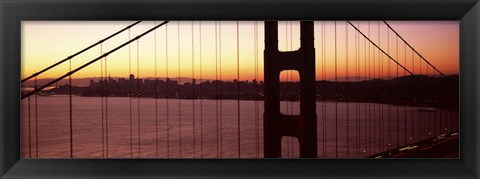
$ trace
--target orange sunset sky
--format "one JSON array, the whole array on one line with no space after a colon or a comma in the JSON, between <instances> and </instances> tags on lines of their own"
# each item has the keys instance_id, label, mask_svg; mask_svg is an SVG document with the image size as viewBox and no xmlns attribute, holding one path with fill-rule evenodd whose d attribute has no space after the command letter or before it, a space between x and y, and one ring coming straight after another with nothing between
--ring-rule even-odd
<instances>
[{"instance_id":1,"label":"orange sunset sky","mask_svg":"<svg viewBox=\"0 0 480 179\"><path fill-rule=\"evenodd\" d=\"M180 76L200 78L200 71L203 79L215 79L220 58L222 80L229 80L237 78L237 21L219 21L219 29L215 30L215 21L173 21L162 27L125 47L107 57L107 73L113 77L128 77L129 71L137 76L137 66L140 70L140 77L155 77L155 60L157 64L157 77L165 77L168 63L168 77L173 78ZM54 63L63 59L88 46L133 23L133 21L22 21L22 52L21 56L22 72L22 79ZM459 74L459 21L386 21L424 57L445 74ZM360 74L355 75L355 60L358 54L360 63L363 67L365 49L363 37L358 36L359 46L355 43L357 36L356 30L342 21L331 21L316 21L315 26L315 41L317 68L317 80L321 79L322 39L323 24L325 24L325 35L326 78L331 80L334 76L335 39L335 27L337 36L336 36L338 76L354 76L364 76L364 70L360 69ZM240 80L254 80L255 62L255 56L258 55L260 80L263 80L263 60L264 38L263 22L258 22L258 42L254 38L254 21L239 21L239 40ZM393 57L416 74L421 70L424 75L427 69L425 62L420 63L419 57L415 55L415 68L412 67L412 51L408 48L405 56L404 43L399 40L397 55L396 36L380 21L350 21ZM129 31L124 32L104 43L72 59L72 68L76 68L121 44L133 38L163 21L143 21ZM289 22L280 21L279 26L279 50L283 51L294 50L299 47L299 21ZM99 77L101 63L99 61L73 75L74 78ZM39 76L38 78L56 78L68 72L70 66L67 62ZM370 46L372 57L374 53L378 57L379 51ZM383 63L387 70L388 58L382 55ZM221 51L215 47L217 35L217 47L221 46ZM255 55L255 43L259 45ZM370 23L370 35L367 31ZM392 69L396 69L392 62ZM361 52L356 52L357 47ZM429 68L430 74L433 69Z\"/></svg>"}]
</instances>

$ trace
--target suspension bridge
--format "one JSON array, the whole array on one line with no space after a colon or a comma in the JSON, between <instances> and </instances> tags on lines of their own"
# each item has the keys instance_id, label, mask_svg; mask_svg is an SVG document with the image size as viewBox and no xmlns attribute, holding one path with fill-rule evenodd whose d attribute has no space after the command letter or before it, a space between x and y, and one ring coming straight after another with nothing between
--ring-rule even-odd
<instances>
[{"instance_id":1,"label":"suspension bridge","mask_svg":"<svg viewBox=\"0 0 480 179\"><path fill-rule=\"evenodd\" d=\"M22 92L22 156L28 158L276 158L352 158L433 157L458 156L458 105L458 78L446 75L427 59L386 21L341 21L321 22L305 21L299 22L299 48L294 47L293 22L252 22L250 49L243 48L240 27L243 23L233 21L236 31L222 31L222 27L226 22L214 22L212 35L207 39L202 31L202 22L191 22L190 41L181 40L180 22L174 25L168 21L154 22L150 28L139 35L131 36L130 30L139 24L148 22L137 21L85 48L22 79L22 86L33 85L31 90ZM128 49L128 71L123 78L114 79L110 77L108 67L114 65L117 59L109 57L121 49ZM92 80L87 88L72 85L73 75L93 65L100 65L99 82ZM95 58L77 67L72 66L72 61L81 54L99 48L101 53ZM63 64L68 64L68 71L51 80L40 80L39 76ZM102 44L120 34L128 33L128 39L111 50L104 51ZM154 79L141 77L142 61L154 61ZM153 58L142 58L140 43L146 41L154 41ZM213 51L206 51L201 48L207 40L213 42ZM169 41L176 41L178 51L173 55L169 49ZM205 79L206 69L213 71L215 79ZM181 78L181 70L191 72L190 78ZM182 54L191 54L191 61L181 61ZM214 60L204 61L206 53L213 54ZM263 27L264 50L261 51L261 27ZM233 36L234 42L222 40L224 36ZM241 69L241 63L252 66L250 70ZM235 79L227 79L225 73L234 73ZM180 51L182 46L191 46L191 51ZM235 58L225 58L225 53L233 53ZM191 69L182 68L182 64L190 63ZM241 55L247 51L253 55L247 58ZM243 80L241 75L251 77L251 81ZM227 43L233 44L233 48L225 50ZM226 63L233 64L234 68L225 67ZM176 31L176 36L169 35L172 31ZM65 85L57 84L66 81Z\"/></svg>"}]
</instances>

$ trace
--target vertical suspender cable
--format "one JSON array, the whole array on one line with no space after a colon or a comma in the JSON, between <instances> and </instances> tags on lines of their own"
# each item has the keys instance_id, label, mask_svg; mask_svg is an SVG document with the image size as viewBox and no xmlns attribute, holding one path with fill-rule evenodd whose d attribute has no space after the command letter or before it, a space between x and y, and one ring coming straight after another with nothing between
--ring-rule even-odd
<instances>
[{"instance_id":1,"label":"vertical suspender cable","mask_svg":"<svg viewBox=\"0 0 480 179\"><path fill-rule=\"evenodd\" d=\"M417 114L417 120L419 123L419 127L417 131L418 137L417 135L418 140L421 140L421 137L423 126L421 115L418 111ZM421 78L422 72L422 66L421 59L419 59L419 74ZM417 106L417 112L418 110L420 105L417 101L416 108Z\"/></svg>"},{"instance_id":2,"label":"vertical suspender cable","mask_svg":"<svg viewBox=\"0 0 480 179\"><path fill-rule=\"evenodd\" d=\"M377 118L376 114L376 110L378 102L378 96L376 96L374 97L373 110L373 130L372 128L373 135L373 139L371 140L372 152L375 153L376 147L376 145L374 145L376 141L376 135L377 137L376 130L376 126L377 128L376 122ZM378 83L375 79L377 74L376 73L376 69L375 65L376 59L375 60L376 53L375 48L372 47L372 69L372 73L373 71L372 79L375 81L372 81L372 86L378 87ZM377 89L375 89L375 92L378 92ZM371 37L372 36L368 37L371 38ZM378 95L378 93L377 94L374 95Z\"/></svg>"},{"instance_id":3,"label":"vertical suspender cable","mask_svg":"<svg viewBox=\"0 0 480 179\"><path fill-rule=\"evenodd\" d=\"M319 89L320 90L315 93L320 93L321 98L320 99L321 103L320 104L321 114L319 119L321 120L320 122L322 126L320 129L320 130L322 133L321 138L319 138L320 141L318 142L321 142L321 149L319 145L318 150L323 150L322 151L321 155L323 159L324 158L323 153L324 148L323 147L324 144L323 139L324 141L323 130L323 94L324 96L323 91L321 84ZM319 63L317 63L319 66L318 71L319 69L319 78L318 76L319 81L322 81L323 79L323 47L319 47L320 51L320 57L319 55L320 60ZM318 29L320 29L318 34L320 41L320 45L324 46L323 45L322 35L323 27L323 20L320 24ZM316 87L319 84L321 83L316 83Z\"/></svg>"},{"instance_id":4,"label":"vertical suspender cable","mask_svg":"<svg viewBox=\"0 0 480 179\"><path fill-rule=\"evenodd\" d=\"M258 149L258 137L257 139L258 133L257 134L258 125L258 121L257 117L258 113L258 102L256 98L255 97L254 108L254 115L255 122L254 120L255 139L255 149L256 158L260 157L259 156ZM254 50L253 49L254 57L254 76L255 82L257 79L257 57L256 52L257 54L256 48L257 48L256 44L257 36L257 21L254 21L254 27L253 31L254 35L254 42L253 46ZM257 86L255 83L255 95L258 94L258 91L256 87Z\"/></svg>"},{"instance_id":5,"label":"vertical suspender cable","mask_svg":"<svg viewBox=\"0 0 480 179\"><path fill-rule=\"evenodd\" d=\"M321 54L317 52L315 53L320 55L320 58L318 62L317 59L318 56L316 56L315 60L316 64L315 71L315 77L316 81L315 86L316 97L316 101L320 101L320 99L318 99L318 94L322 94L321 91L322 90L317 88L318 84L317 81L321 81L322 74L321 67L322 63ZM318 36L321 36L321 26L319 26L317 22L314 22L314 25L315 29L320 29L316 35L315 32L316 32L314 29L314 37L320 38L320 39L322 38ZM321 151L320 145L324 145L319 143L323 142L322 139L324 137L317 137L317 153ZM317 121L322 122L320 116L317 116ZM318 50L321 49L320 45L319 47L318 45ZM321 128L316 129L321 131ZM320 104L320 109L322 109L322 107ZM318 157L320 158L320 154ZM321 45L321 40L320 43ZM317 73L318 71L318 75Z\"/></svg>"},{"instance_id":6,"label":"vertical suspender cable","mask_svg":"<svg viewBox=\"0 0 480 179\"><path fill-rule=\"evenodd\" d=\"M408 135L407 134L407 104L405 104L404 107L404 122L405 120L404 125L404 136ZM404 63L406 67L407 64L407 59L406 48L406 44L404 44L404 56L405 61ZM407 144L406 139L408 138L404 137L405 142L404 145L406 145ZM406 72L404 69L404 76L406 76Z\"/></svg>"},{"instance_id":7,"label":"vertical suspender cable","mask_svg":"<svg viewBox=\"0 0 480 179\"><path fill-rule=\"evenodd\" d=\"M192 111L193 116L192 114L193 123L192 121L193 141L193 158L197 157L196 156L196 146L195 127L196 129L195 123L196 125L195 118L195 85L196 81L194 75L195 77L194 70L194 25L192 20L191 25L191 33L192 39L191 37L192 53Z\"/></svg>"},{"instance_id":8,"label":"vertical suspender cable","mask_svg":"<svg viewBox=\"0 0 480 179\"><path fill-rule=\"evenodd\" d=\"M413 140L413 137L417 137L416 133L418 125L418 121L419 120L415 119L415 114L416 114L414 110L415 110L415 102L413 97L412 95L411 114L411 120L415 120L413 121L411 121L412 130L411 133L412 133L410 139ZM415 70L415 65L414 67L415 62L415 58L416 57L412 56L412 63L413 73ZM413 88L413 81L412 79L410 83L412 87L410 88L411 92L410 94L413 94L414 89ZM414 77L416 76L411 76ZM411 78L414 79L416 78ZM412 140L411 142L413 142Z\"/></svg>"},{"instance_id":9,"label":"vertical suspender cable","mask_svg":"<svg viewBox=\"0 0 480 179\"><path fill-rule=\"evenodd\" d=\"M335 97L335 147L335 158L338 158L338 103L338 94L336 94ZM337 72L337 25L336 21L334 21L335 43L335 53L334 57L335 61L335 89L336 93L338 93L338 89Z\"/></svg>"},{"instance_id":10,"label":"vertical suspender cable","mask_svg":"<svg viewBox=\"0 0 480 179\"><path fill-rule=\"evenodd\" d=\"M390 105L389 103L388 108L388 128L387 126L388 134L388 150L392 149L391 148L392 135L391 130L391 118L392 120L391 104ZM390 47L389 32L390 32L387 28L387 53L390 54ZM391 75L391 63L392 62L388 61L388 77L393 83L393 79ZM392 92L390 92L389 95L388 99L390 104L391 103L392 97L391 96ZM390 88L390 91L391 91L392 88Z\"/></svg>"},{"instance_id":11,"label":"vertical suspender cable","mask_svg":"<svg viewBox=\"0 0 480 179\"><path fill-rule=\"evenodd\" d=\"M379 148L379 152L382 152L383 150L383 126L383 105L384 101L383 96L383 82L381 81L379 81L380 89L380 101L379 105L380 109L379 110L380 114L379 121L379 129L378 127L379 135L379 140L378 144ZM379 69L380 67L379 74L379 79L382 79L383 77L383 56L379 49L379 59L378 57L379 63ZM380 21L378 21L378 44L380 48L381 46L381 36L380 25Z\"/></svg>"},{"instance_id":12,"label":"vertical suspender cable","mask_svg":"<svg viewBox=\"0 0 480 179\"><path fill-rule=\"evenodd\" d=\"M413 136L411 140L412 143L414 139L416 140L418 136L417 137L418 125L418 113L416 111L416 106L417 104L415 100L415 97L412 97L412 103L413 101L412 108L412 126L414 126L413 129L412 136ZM415 69L415 56L413 56L412 61L413 69ZM414 83L412 80L412 85L411 85L413 88ZM412 88L411 88L412 92L416 90ZM417 73L421 75L421 73ZM420 71L422 70L418 70ZM416 76L412 76L414 77ZM417 78L413 78L415 79Z\"/></svg>"},{"instance_id":13,"label":"vertical suspender cable","mask_svg":"<svg viewBox=\"0 0 480 179\"><path fill-rule=\"evenodd\" d=\"M439 132L441 133L439 134L442 134L447 131L447 117L448 119L447 113L449 112L445 111L440 112L444 114L441 114L441 116L445 119L441 120L445 123L443 127L441 124L441 130L444 130Z\"/></svg>"},{"instance_id":14,"label":"vertical suspender cable","mask_svg":"<svg viewBox=\"0 0 480 179\"><path fill-rule=\"evenodd\" d=\"M383 150L383 146L384 142L383 139L384 139L383 135L384 135L383 131L384 127L383 124L384 120L383 117L383 112L384 102L383 93L385 89L384 87L385 82L383 81L379 81L380 83L380 92L381 90L380 97L380 101L381 103L379 104L380 108L380 116L379 120L380 124L378 126L378 135L379 133L378 140L379 138L378 146L379 152L382 152ZM381 51L379 49L378 54L378 60L380 63L380 67L379 78L383 80L385 76L384 75L383 66L384 68L383 59L383 55ZM380 22L379 20L378 25L378 46L380 47L382 35L381 36Z\"/></svg>"},{"instance_id":15,"label":"vertical suspender cable","mask_svg":"<svg viewBox=\"0 0 480 179\"><path fill-rule=\"evenodd\" d=\"M361 70L360 72L361 66L360 59L361 55L360 46L361 48L360 39L360 35L357 34L359 33L355 33L356 37L357 53L356 51L357 65L357 75L356 73L357 79L357 83L360 84L361 80L360 76L361 74ZM357 145L357 158L360 158L361 154L360 148L360 138L361 140L360 133L360 111L361 113L360 108L361 105L359 100L357 103ZM360 21L357 21L357 25L360 30ZM361 95L360 91L357 91L359 96L361 96Z\"/></svg>"},{"instance_id":16,"label":"vertical suspender cable","mask_svg":"<svg viewBox=\"0 0 480 179\"><path fill-rule=\"evenodd\" d=\"M423 114L418 111L418 109L421 109L422 105L423 107L422 101L419 100L417 104L418 104L417 108L418 120L419 124L418 125L418 135L417 140L421 140L423 136L422 137L423 131ZM419 60L420 69L421 71L422 69L422 62L419 58L418 62ZM422 75L422 72L420 71L420 75Z\"/></svg>"},{"instance_id":17,"label":"vertical suspender cable","mask_svg":"<svg viewBox=\"0 0 480 179\"><path fill-rule=\"evenodd\" d=\"M220 93L220 158L224 157L223 156L223 104L223 100L222 102L223 97L222 92L223 92L222 87L222 82L223 84L222 77L222 43L221 26L221 22L218 22L219 28L219 65L220 71L219 69L220 87L219 85Z\"/></svg>"},{"instance_id":18,"label":"vertical suspender cable","mask_svg":"<svg viewBox=\"0 0 480 179\"><path fill-rule=\"evenodd\" d=\"M170 158L170 132L169 127L170 129L169 120L170 120L169 113L169 92L170 80L168 72L168 29L167 31L168 24L166 24L165 27L165 69L166 87L166 127L167 145L167 158Z\"/></svg>"},{"instance_id":19,"label":"vertical suspender cable","mask_svg":"<svg viewBox=\"0 0 480 179\"><path fill-rule=\"evenodd\" d=\"M363 152L365 156L367 154L368 144L368 136L367 132L368 132L367 128L368 126L367 119L369 119L369 116L367 116L368 112L369 111L367 107L369 107L369 101L366 101L364 108L365 112L364 113L364 123L363 121L364 127L364 143L365 143ZM367 73L367 65L369 61L367 61L367 49L366 38L364 38L364 64L365 82L368 83L368 79L369 75L368 76ZM369 70L368 73L369 74Z\"/></svg>"},{"instance_id":20,"label":"vertical suspender cable","mask_svg":"<svg viewBox=\"0 0 480 179\"><path fill-rule=\"evenodd\" d=\"M139 52L140 54L139 47L139 40L137 39L137 78L137 121L137 127L138 145L138 153L139 159L141 156L141 134L140 127L141 123L140 116L140 96L141 94L140 89L141 81L142 81L140 77L140 61Z\"/></svg>"},{"instance_id":21,"label":"vertical suspender cable","mask_svg":"<svg viewBox=\"0 0 480 179\"><path fill-rule=\"evenodd\" d=\"M428 131L427 126L428 124L427 123L426 114L424 113L420 113L421 117L422 117L423 127L420 129L422 129L422 133L423 135L422 134L423 139L425 139ZM425 67L426 68L425 71L425 77L428 77L428 64L426 64ZM420 106L420 107L424 107L425 106L424 101L421 101ZM421 61L420 62L421 64Z\"/></svg>"},{"instance_id":22,"label":"vertical suspender cable","mask_svg":"<svg viewBox=\"0 0 480 179\"><path fill-rule=\"evenodd\" d=\"M380 118L380 95L381 97L380 92L381 92L380 88L380 84L379 80L375 80L374 85L376 89L377 95L375 99L374 108L374 124L373 133L374 131L373 141L374 153L375 153L379 151L378 145L377 143L379 142L378 138L380 133L379 133L378 129L380 128L379 124ZM380 55L380 51L375 48L373 48L373 55L374 61L373 59L374 65L373 69L374 71L374 79L380 79L380 63L379 59ZM379 39L378 30L377 33L377 44L379 43ZM378 51L378 55L377 57L377 53Z\"/></svg>"},{"instance_id":23,"label":"vertical suspender cable","mask_svg":"<svg viewBox=\"0 0 480 179\"><path fill-rule=\"evenodd\" d=\"M379 126L378 127L378 122L379 116L377 116L377 114L379 111L377 109L379 102L379 92L378 90L379 84L378 80L375 80L373 85L375 86L377 94L376 93L375 101L373 104L373 142L372 140L373 150L371 150L375 153L377 150L377 145L374 144L379 141L377 141L377 136L379 136L377 129ZM373 60L373 79L379 78L380 73L379 66L380 68L379 62L377 65L376 63L379 58L376 58L377 52L375 48L372 48L372 51L373 55L372 54ZM377 44L378 42L378 33L377 35ZM376 71L377 69L378 66L378 71ZM379 51L378 51L379 53L381 52Z\"/></svg>"},{"instance_id":24,"label":"vertical suspender cable","mask_svg":"<svg viewBox=\"0 0 480 179\"><path fill-rule=\"evenodd\" d=\"M108 126L109 128L108 121L108 89L108 85L110 78L110 74L106 80L105 85L105 126L106 130L105 134L106 138L106 156L108 159L109 155L109 133ZM104 60L105 64L105 78L107 75L107 58L106 56Z\"/></svg>"},{"instance_id":25,"label":"vertical suspender cable","mask_svg":"<svg viewBox=\"0 0 480 179\"><path fill-rule=\"evenodd\" d=\"M216 102L215 100L216 108L216 138L217 158L220 158L220 152L219 148L220 143L219 138L219 103L217 102L221 99L219 99L218 88L219 81L218 76L218 25L216 20L215 22L215 80L215 88Z\"/></svg>"},{"instance_id":26,"label":"vertical suspender cable","mask_svg":"<svg viewBox=\"0 0 480 179\"><path fill-rule=\"evenodd\" d=\"M101 131L102 129L102 153L104 159L105 157L105 129L104 112L104 80L103 76L104 74L103 69L104 71L103 63L104 65L104 59L102 59L100 60L101 68L101 75L100 79L101 91L101 118L102 126ZM101 55L102 54L103 54L102 44L100 44Z\"/></svg>"},{"instance_id":27,"label":"vertical suspender cable","mask_svg":"<svg viewBox=\"0 0 480 179\"><path fill-rule=\"evenodd\" d=\"M400 111L399 109L399 105L396 106L397 110L396 123L397 138L397 142L396 146L399 147L400 147L400 125L399 120L400 116L399 115ZM397 60L399 58L398 45L398 37L396 37L396 56ZM396 69L396 75L398 79L399 77L399 67L397 64ZM404 133L405 139L406 141L406 133ZM407 122L405 119L404 123L406 124Z\"/></svg>"},{"instance_id":28,"label":"vertical suspender cable","mask_svg":"<svg viewBox=\"0 0 480 179\"><path fill-rule=\"evenodd\" d=\"M368 130L367 141L367 151L370 152L371 148L371 143L372 143L371 139L372 133L372 128L371 124L372 114L371 105L372 99L370 99L368 105L368 111L367 126ZM371 75L371 71L370 69L371 65L370 46L372 45L368 44L368 79L370 80ZM368 37L371 37L370 32L370 21L368 21ZM369 84L369 86L371 85L371 81L367 83Z\"/></svg>"},{"instance_id":29,"label":"vertical suspender cable","mask_svg":"<svg viewBox=\"0 0 480 179\"><path fill-rule=\"evenodd\" d=\"M380 106L380 113L379 136L380 140L379 145L379 152L385 151L384 150L384 145L385 143L384 138L385 140L384 133L384 121L385 123L384 117L385 97L384 93L385 91L385 81L379 81L380 83L380 92L381 90L380 97L381 103L379 104ZM383 59L383 55L379 49L380 72L380 79L386 80L384 68L385 66ZM378 22L379 42L379 47L381 47L381 33L380 22Z\"/></svg>"},{"instance_id":30,"label":"vertical suspender cable","mask_svg":"<svg viewBox=\"0 0 480 179\"><path fill-rule=\"evenodd\" d=\"M107 75L107 67L106 56L105 58L101 60L102 66L102 74L101 76L103 80L102 87L102 120L103 118L102 124L105 127L102 127L102 132L105 138L105 157L108 158L109 156L108 151L109 153L108 144L108 121L107 116L108 118L107 111L107 105L108 107L107 100L107 95L108 97L107 91L108 85L107 87L108 79L106 73Z\"/></svg>"},{"instance_id":31,"label":"vertical suspender cable","mask_svg":"<svg viewBox=\"0 0 480 179\"><path fill-rule=\"evenodd\" d=\"M429 115L428 117L427 113L424 113L425 121L425 126L426 124L425 129L427 130L426 135L427 133L427 137L425 138L429 138L429 135L431 135L431 129L432 125L429 119ZM424 65L426 66L426 77L428 81L429 79L429 70L428 72L429 67L428 64ZM423 102L423 106L426 106L425 102Z\"/></svg>"},{"instance_id":32,"label":"vertical suspender cable","mask_svg":"<svg viewBox=\"0 0 480 179\"><path fill-rule=\"evenodd\" d=\"M357 67L358 69L357 49L357 34L355 33L353 37L354 39L354 62L353 62L355 71L354 69L355 76L353 76L352 82L351 89L353 92L356 88L354 87L357 86L358 82L358 74ZM354 118L353 116L355 123L355 136L357 136L358 126L358 100L354 105ZM357 142L358 137L355 137L354 140L355 140L354 143L355 147L354 148L354 156L357 156L358 143ZM349 101L354 101L357 99L353 99L353 97L350 97L351 100Z\"/></svg>"},{"instance_id":33,"label":"vertical suspender cable","mask_svg":"<svg viewBox=\"0 0 480 179\"><path fill-rule=\"evenodd\" d=\"M381 51L377 50L373 52L376 56L378 51L378 55L376 59L377 61L377 68L374 70L378 70L376 74L377 76L375 77L379 80L376 80L376 87L377 91L376 104L375 102L376 108L376 115L375 122L376 128L374 128L374 131L376 131L376 135L374 135L374 140L376 143L375 147L376 151L376 153L381 152L381 117L382 104L381 106L382 100L382 95L381 80L382 76ZM377 25L377 43L380 48L380 44L381 43L380 38L380 32L379 25Z\"/></svg>"},{"instance_id":34,"label":"vertical suspender cable","mask_svg":"<svg viewBox=\"0 0 480 179\"><path fill-rule=\"evenodd\" d=\"M368 146L367 148L368 152L371 152L371 142L372 144L371 138L372 134L371 125L371 101L373 100L370 100L369 104L368 102L368 125L367 123L368 131L368 140L367 144ZM371 44L369 44L368 47L368 78L370 81L371 73L371 61L370 63L371 58L370 54L371 54L370 48ZM368 37L371 37L370 32L370 21L368 21ZM369 87L370 85L371 81L370 83L369 81ZM367 154L368 156L368 153Z\"/></svg>"},{"instance_id":35,"label":"vertical suspender cable","mask_svg":"<svg viewBox=\"0 0 480 179\"><path fill-rule=\"evenodd\" d=\"M71 74L69 77L69 123L70 141L70 158L73 158L73 122L72 109L72 83ZM69 70L71 73L71 66L72 68L71 62L71 58L69 61Z\"/></svg>"},{"instance_id":36,"label":"vertical suspender cable","mask_svg":"<svg viewBox=\"0 0 480 179\"><path fill-rule=\"evenodd\" d=\"M377 71L378 76L377 85L378 92L377 94L379 95L377 99L378 112L377 123L377 140L376 138L377 144L377 153L382 151L382 130L383 104L383 94L382 81L380 81L383 77L383 67L382 54L380 50L380 49L377 50L378 54L378 59L377 57L378 63L378 73ZM381 40L380 23L378 20L377 28L378 40L377 38L379 49L381 46Z\"/></svg>"},{"instance_id":37,"label":"vertical suspender cable","mask_svg":"<svg viewBox=\"0 0 480 179\"><path fill-rule=\"evenodd\" d=\"M32 142L31 137L32 139L31 130L31 101L29 96L28 99L28 128L28 140L29 152L28 154L29 158L32 158Z\"/></svg>"},{"instance_id":38,"label":"vertical suspender cable","mask_svg":"<svg viewBox=\"0 0 480 179\"><path fill-rule=\"evenodd\" d=\"M325 43L326 45L325 34L325 21L322 21L322 67L322 79L324 83L323 88L322 86L323 91L322 98L322 112L323 126L322 124L323 130L322 128L323 136L323 157L326 158L326 138L327 140L326 133L326 122L327 118L326 111L326 99L325 101L326 93L326 74L326 50Z\"/></svg>"},{"instance_id":39,"label":"vertical suspender cable","mask_svg":"<svg viewBox=\"0 0 480 179\"><path fill-rule=\"evenodd\" d=\"M430 130L428 132L429 136L427 137L430 137L430 135L434 135L435 134L437 130L436 129L437 125L436 125L437 123L435 119L437 113L436 111L433 111L433 121L432 119L432 115L429 115L428 120L429 120L431 125L430 126ZM431 81L435 82L435 68L434 70L432 66L432 76L431 78L427 78Z\"/></svg>"},{"instance_id":40,"label":"vertical suspender cable","mask_svg":"<svg viewBox=\"0 0 480 179\"><path fill-rule=\"evenodd\" d=\"M323 104L323 132L324 140L323 145L324 143L323 149L324 147L323 155L326 159L327 155L327 144L328 140L327 133L327 119L328 121L327 112L327 104L326 100L327 98L327 94L328 90L327 89L327 84L329 83L326 83L327 79L327 65L326 67L327 61L327 52L326 43L327 45L326 35L327 31L325 30L327 29L326 26L327 26L325 21L323 21L323 25L322 36L323 43L322 47L323 52L322 56L323 60L323 78L324 84L323 88L325 100Z\"/></svg>"},{"instance_id":41,"label":"vertical suspender cable","mask_svg":"<svg viewBox=\"0 0 480 179\"><path fill-rule=\"evenodd\" d=\"M181 67L180 60L180 22L178 22L177 27L177 49L178 55L177 53L178 67L178 78L177 89L178 107L178 111L179 129L179 156L181 159L182 155L182 129L181 110L181 102L180 79L180 71Z\"/></svg>"},{"instance_id":42,"label":"vertical suspender cable","mask_svg":"<svg viewBox=\"0 0 480 179\"><path fill-rule=\"evenodd\" d=\"M157 32L155 29L154 34L154 56L155 80L154 84L155 86L155 140L155 150L156 158L158 158L158 83L157 64ZM156 21L154 21L154 26L156 26Z\"/></svg>"},{"instance_id":43,"label":"vertical suspender cable","mask_svg":"<svg viewBox=\"0 0 480 179\"><path fill-rule=\"evenodd\" d=\"M430 69L428 68L428 64L425 65L426 68L426 75L428 78L429 72L428 69ZM412 50L413 51L413 50ZM413 52L412 53L413 53Z\"/></svg>"},{"instance_id":44,"label":"vertical suspender cable","mask_svg":"<svg viewBox=\"0 0 480 179\"><path fill-rule=\"evenodd\" d=\"M449 128L448 127L448 120L449 116L448 118L448 113L446 110L444 113L444 119L445 125L444 129L445 135L447 133Z\"/></svg>"},{"instance_id":45,"label":"vertical suspender cable","mask_svg":"<svg viewBox=\"0 0 480 179\"><path fill-rule=\"evenodd\" d=\"M356 157L360 157L359 149L360 147L359 146L360 140L359 142L360 137L359 128L360 130L359 116L360 118L359 109L359 101L356 102L355 113L355 121L356 143ZM359 44L358 33L355 33L355 77L356 75L355 79L356 85L357 87L360 81L359 80L360 73L359 72ZM359 28L359 23L357 20L357 25Z\"/></svg>"},{"instance_id":46,"label":"vertical suspender cable","mask_svg":"<svg viewBox=\"0 0 480 179\"><path fill-rule=\"evenodd\" d=\"M131 44L128 45L129 55L128 57L129 61L129 100L129 123L130 121L129 125L130 129L129 128L130 136L130 156L132 159L133 155L133 122L132 103L132 83L134 79L135 78L130 78L130 75L132 75L131 68ZM131 32L129 28L128 33L129 42L131 39Z\"/></svg>"},{"instance_id":47,"label":"vertical suspender cable","mask_svg":"<svg viewBox=\"0 0 480 179\"><path fill-rule=\"evenodd\" d=\"M436 122L437 116L437 111L433 111L433 120L431 120L433 124L433 131L430 132L434 135L438 135L439 134L438 131L437 120ZM435 83L436 79L435 75L435 70L432 70L433 75L432 78L434 81Z\"/></svg>"},{"instance_id":48,"label":"vertical suspender cable","mask_svg":"<svg viewBox=\"0 0 480 179\"><path fill-rule=\"evenodd\" d=\"M34 98L35 104L35 133L35 137L36 143L35 141L36 147L36 156L38 159L39 155L39 149L38 130L38 92L36 92L35 95L35 100ZM38 88L37 83L37 77L35 77L34 80L34 89L36 90Z\"/></svg>"},{"instance_id":49,"label":"vertical suspender cable","mask_svg":"<svg viewBox=\"0 0 480 179\"><path fill-rule=\"evenodd\" d=\"M348 28L347 21L345 21L345 50L346 54L345 58L346 64L346 86L348 91L349 89L348 90L349 83L349 79L348 75L349 75L348 71L349 66L348 61L348 52L349 54L348 47ZM347 103L346 101L346 150L347 158L349 158L350 147L349 144L349 122L349 107L350 97L346 99Z\"/></svg>"},{"instance_id":50,"label":"vertical suspender cable","mask_svg":"<svg viewBox=\"0 0 480 179\"><path fill-rule=\"evenodd\" d=\"M200 98L201 96L200 101L200 146L201 158L203 158L203 98L202 77L203 79L202 68L202 31L201 20L199 23L199 52L200 58L199 56L200 64L199 62L200 68Z\"/></svg>"},{"instance_id":51,"label":"vertical suspender cable","mask_svg":"<svg viewBox=\"0 0 480 179\"><path fill-rule=\"evenodd\" d=\"M240 153L240 127L241 129L240 122L240 73L239 50L239 23L237 20L236 25L236 36L237 54L237 123L238 129L237 127L238 147L238 158L241 158Z\"/></svg>"}]
</instances>

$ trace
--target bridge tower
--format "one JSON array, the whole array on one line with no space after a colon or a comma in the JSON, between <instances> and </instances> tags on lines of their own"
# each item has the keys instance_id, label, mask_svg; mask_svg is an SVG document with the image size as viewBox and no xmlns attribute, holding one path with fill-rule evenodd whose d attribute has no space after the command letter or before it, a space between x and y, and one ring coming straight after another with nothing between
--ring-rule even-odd
<instances>
[{"instance_id":1,"label":"bridge tower","mask_svg":"<svg viewBox=\"0 0 480 179\"><path fill-rule=\"evenodd\" d=\"M281 157L281 140L283 136L289 136L298 138L301 158L317 158L317 135L315 77L315 59L314 36L314 26L313 21L300 21L300 36L301 44L299 49L295 51L281 52L278 49L278 21L265 21L265 39L264 62L265 91L264 108L264 156L267 158L277 158ZM280 73L284 70L297 70L300 76L300 115L286 115L280 113Z\"/></svg>"}]
</instances>

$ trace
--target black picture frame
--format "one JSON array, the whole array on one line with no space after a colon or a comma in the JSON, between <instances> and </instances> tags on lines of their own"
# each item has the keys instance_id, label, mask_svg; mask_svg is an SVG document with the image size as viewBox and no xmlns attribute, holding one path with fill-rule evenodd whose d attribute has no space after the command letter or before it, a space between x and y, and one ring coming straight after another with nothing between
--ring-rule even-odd
<instances>
[{"instance_id":1,"label":"black picture frame","mask_svg":"<svg viewBox=\"0 0 480 179\"><path fill-rule=\"evenodd\" d=\"M480 178L479 152L480 148L480 124L479 120L480 86L480 4L478 0L335 0L165 0L35 0L0 0L0 125L0 178L65 178L69 177L84 178L144 178L149 177L182 178L200 177L207 178L345 178ZM160 20L158 19L179 20L460 20L460 159L201 159L197 160L193 159L20 159L20 73L21 38L20 21L25 20Z\"/></svg>"}]
</instances>

